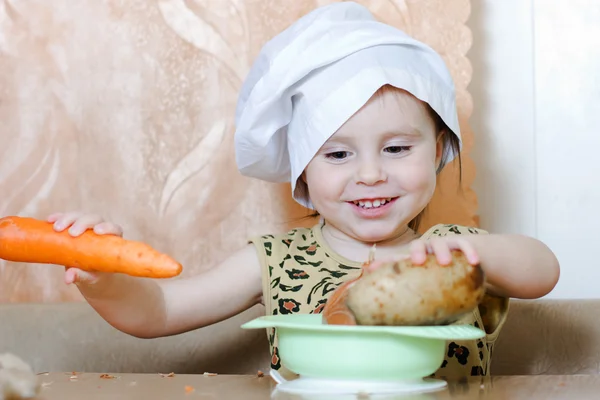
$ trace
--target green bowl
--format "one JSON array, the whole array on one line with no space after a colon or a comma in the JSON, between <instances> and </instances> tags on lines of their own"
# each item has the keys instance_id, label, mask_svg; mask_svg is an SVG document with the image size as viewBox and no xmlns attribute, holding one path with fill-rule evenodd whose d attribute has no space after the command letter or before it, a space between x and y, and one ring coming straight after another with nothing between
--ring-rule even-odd
<instances>
[{"instance_id":1,"label":"green bowl","mask_svg":"<svg viewBox=\"0 0 600 400\"><path fill-rule=\"evenodd\" d=\"M259 317L242 325L242 329L252 329L277 328L279 356L282 365L292 372L307 378L355 380L368 381L406 381L421 380L433 374L443 363L447 340L472 340L484 337L485 332L471 325L425 326L352 326L323 324L321 314L290 314Z\"/></svg>"}]
</instances>

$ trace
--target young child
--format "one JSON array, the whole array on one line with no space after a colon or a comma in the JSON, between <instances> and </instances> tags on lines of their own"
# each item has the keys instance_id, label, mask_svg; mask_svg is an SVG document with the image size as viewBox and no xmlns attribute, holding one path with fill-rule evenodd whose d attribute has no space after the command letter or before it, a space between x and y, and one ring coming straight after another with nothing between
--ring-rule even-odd
<instances>
[{"instance_id":1,"label":"young child","mask_svg":"<svg viewBox=\"0 0 600 400\"><path fill-rule=\"evenodd\" d=\"M218 266L193 277L165 281L135 278L119 274L93 274L74 268L66 268L65 282L75 284L94 309L114 327L134 336L147 338L177 334L218 322L262 302L269 314L320 313L331 292L341 283L356 276L374 243L378 260L410 256L415 263L423 263L427 253L434 253L441 264L450 262L450 249L461 249L472 263L480 263L487 277L487 295L480 306L458 323L468 323L483 328L488 335L482 340L448 344L448 354L436 376L450 378L488 374L494 343L506 318L509 298L539 298L552 290L559 278L559 265L553 253L541 241L519 235L490 234L478 228L444 224L434 225L421 236L416 233L421 215L434 193L437 173L460 153L461 141L452 78L439 54L395 28L377 22L365 8L351 2L338 2L312 11L265 45L242 88L236 114L237 129L235 145L239 169L245 175L273 182L291 181L293 199L320 214L322 220L311 229L299 228L283 233L257 237ZM74 237L91 228L99 234L123 235L121 228L99 216L77 212L56 214L49 217L58 232L67 229ZM268 331L272 354L272 368L280 369L275 330Z\"/></svg>"}]
</instances>

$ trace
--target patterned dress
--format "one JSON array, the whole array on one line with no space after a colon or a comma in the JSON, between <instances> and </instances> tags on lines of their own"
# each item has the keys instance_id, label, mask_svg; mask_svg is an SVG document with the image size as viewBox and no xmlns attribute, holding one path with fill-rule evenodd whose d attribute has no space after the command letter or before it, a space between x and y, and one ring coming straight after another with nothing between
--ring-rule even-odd
<instances>
[{"instance_id":1,"label":"patterned dress","mask_svg":"<svg viewBox=\"0 0 600 400\"><path fill-rule=\"evenodd\" d=\"M267 312L272 315L298 313L321 313L330 293L346 280L354 278L360 273L361 263L349 260L332 250L322 236L322 224L320 223L310 228L298 228L279 235L267 235L256 237L251 240L257 248L263 273L263 298ZM468 341L448 341L444 362L433 377L448 379L458 379L470 376L488 375L495 341L505 321L508 310L509 298L500 298L487 294L480 305L455 324L470 324L482 329L487 333L483 339ZM438 223L421 236L422 239L450 235L477 234L487 234L483 229ZM272 359L271 367L283 373L290 373L281 365L278 353L276 328L269 328L267 332Z\"/></svg>"}]
</instances>

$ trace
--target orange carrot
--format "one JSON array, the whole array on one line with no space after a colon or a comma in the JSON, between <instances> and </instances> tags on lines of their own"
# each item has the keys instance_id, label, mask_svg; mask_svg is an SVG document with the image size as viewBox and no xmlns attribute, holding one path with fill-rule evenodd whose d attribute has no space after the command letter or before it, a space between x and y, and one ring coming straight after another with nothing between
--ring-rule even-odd
<instances>
[{"instance_id":1,"label":"orange carrot","mask_svg":"<svg viewBox=\"0 0 600 400\"><path fill-rule=\"evenodd\" d=\"M67 231L57 232L53 229L53 224L49 222L25 217L9 216L0 219L0 258L9 261L60 265L70 267L76 267L87 271L121 273L133 276L155 278L169 278L179 275L182 270L181 264L167 255L157 251L145 243L127 240L115 235L99 235L90 230L77 237L71 236Z\"/></svg>"}]
</instances>

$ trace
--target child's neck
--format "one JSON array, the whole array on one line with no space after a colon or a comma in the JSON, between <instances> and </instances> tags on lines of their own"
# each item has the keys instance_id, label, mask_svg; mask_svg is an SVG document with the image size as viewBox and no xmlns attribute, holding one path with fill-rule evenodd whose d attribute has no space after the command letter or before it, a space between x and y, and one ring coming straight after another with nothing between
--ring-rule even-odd
<instances>
[{"instance_id":1,"label":"child's neck","mask_svg":"<svg viewBox=\"0 0 600 400\"><path fill-rule=\"evenodd\" d=\"M368 260L370 251L374 244L376 244L376 250L375 259L383 259L395 257L404 254L408 254L409 248L409 243L413 240L418 238L418 234L406 226L406 228L401 230L397 235L375 243L364 242L350 236L324 222L322 226L322 233L323 239L327 241L328 246L333 250L345 258L358 262L364 262Z\"/></svg>"}]
</instances>

